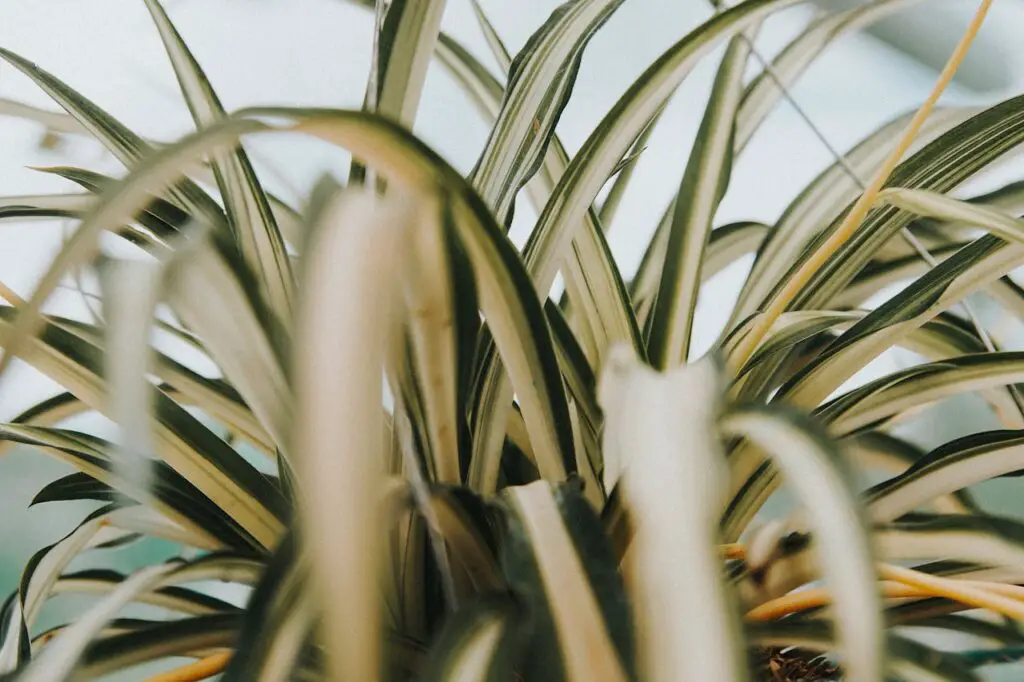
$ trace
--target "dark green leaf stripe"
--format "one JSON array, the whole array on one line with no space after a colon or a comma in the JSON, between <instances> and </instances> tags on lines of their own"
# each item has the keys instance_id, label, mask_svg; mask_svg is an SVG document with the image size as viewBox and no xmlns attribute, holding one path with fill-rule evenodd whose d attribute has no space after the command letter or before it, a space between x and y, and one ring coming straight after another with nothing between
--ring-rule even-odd
<instances>
[{"instance_id":1,"label":"dark green leaf stripe","mask_svg":"<svg viewBox=\"0 0 1024 682\"><path fill-rule=\"evenodd\" d=\"M950 190L1024 142L1024 96L1010 99L982 112L944 134L899 165L887 182L887 186L919 188L942 192ZM844 286L870 259L878 248L910 222L912 216L894 209L880 209L870 214L853 238L846 242L808 282L792 305L804 308L825 301Z\"/></svg>"},{"instance_id":2,"label":"dark green leaf stripe","mask_svg":"<svg viewBox=\"0 0 1024 682\"><path fill-rule=\"evenodd\" d=\"M535 271L546 273L539 279L542 283L548 281L547 272L552 277L565 255L572 229L585 215L610 174L632 143L661 108L699 59L714 47L719 41L754 25L772 12L791 4L793 0L749 0L717 15L675 44L652 64L619 100L590 136L570 163L561 177L541 215L531 239L535 242L533 256L538 264Z\"/></svg>"},{"instance_id":3,"label":"dark green leaf stripe","mask_svg":"<svg viewBox=\"0 0 1024 682\"><path fill-rule=\"evenodd\" d=\"M753 406L733 410L724 418L723 427L729 436L744 437L771 454L785 474L806 509L813 510L808 519L814 528L819 560L832 588L836 622L843 635L843 652L847 667L846 674L850 680L877 680L885 664L884 644L881 640L884 629L878 595L871 544L858 502L851 473L847 470L841 453L815 423L801 413L776 406Z\"/></svg>"},{"instance_id":4,"label":"dark green leaf stripe","mask_svg":"<svg viewBox=\"0 0 1024 682\"><path fill-rule=\"evenodd\" d=\"M989 479L1021 472L1024 468L1024 431L990 431L957 439L933 450L900 475L877 485L867 493L867 501L872 518L876 521L892 520L939 496L954 492Z\"/></svg>"},{"instance_id":5,"label":"dark green leaf stripe","mask_svg":"<svg viewBox=\"0 0 1024 682\"><path fill-rule=\"evenodd\" d=\"M240 549L253 549L253 540L231 518L226 515L187 480L163 463L154 463L152 487L150 491L155 499L137 501L151 504L161 512L195 530L202 537L212 537L216 542ZM111 444L94 436L67 430L0 423L0 439L12 441L37 447L76 467L89 476L115 488L126 488L125 483L111 463Z\"/></svg>"},{"instance_id":6,"label":"dark green leaf stripe","mask_svg":"<svg viewBox=\"0 0 1024 682\"><path fill-rule=\"evenodd\" d=\"M8 50L0 48L0 57L30 78L39 86L127 167L132 167L151 151L150 145L140 137L95 104L37 65ZM218 225L225 223L223 213L214 200L194 183L186 182L180 191L172 189L171 194L175 201Z\"/></svg>"},{"instance_id":7,"label":"dark green leaf stripe","mask_svg":"<svg viewBox=\"0 0 1024 682\"><path fill-rule=\"evenodd\" d=\"M502 564L510 585L530 609L535 627L523 653L522 674L531 679L539 674L548 679L573 681L595 678L599 670L602 680L627 679L626 667L632 660L632 635L623 586L611 551L601 530L600 522L573 484L566 484L556 494L545 481L507 490L506 497L510 510L510 531L502 551Z\"/></svg>"},{"instance_id":8,"label":"dark green leaf stripe","mask_svg":"<svg viewBox=\"0 0 1024 682\"><path fill-rule=\"evenodd\" d=\"M664 262L648 338L648 355L655 366L664 369L687 361L705 254L715 213L728 185L731 173L735 120L739 106L742 81L750 51L750 44L745 35L731 40L720 65L704 115L675 199L673 216L669 229Z\"/></svg>"},{"instance_id":9,"label":"dark green leaf stripe","mask_svg":"<svg viewBox=\"0 0 1024 682\"><path fill-rule=\"evenodd\" d=\"M50 502L85 500L92 500L110 502L116 499L119 494L114 488L107 484L101 482L83 472L76 472L57 479L46 485L37 492L30 503L30 506Z\"/></svg>"},{"instance_id":10,"label":"dark green leaf stripe","mask_svg":"<svg viewBox=\"0 0 1024 682\"><path fill-rule=\"evenodd\" d=\"M243 616L235 613L221 613L165 622L156 622L122 633L96 640L87 650L82 660L82 670L84 674L98 677L148 662L168 657L193 655L197 652L203 652L235 646Z\"/></svg>"},{"instance_id":11,"label":"dark green leaf stripe","mask_svg":"<svg viewBox=\"0 0 1024 682\"><path fill-rule=\"evenodd\" d=\"M431 655L420 678L425 682L493 682L513 676L521 645L519 631L525 620L523 609L510 598L494 595L484 595L460 610L449 619L431 650Z\"/></svg>"},{"instance_id":12,"label":"dark green leaf stripe","mask_svg":"<svg viewBox=\"0 0 1024 682\"><path fill-rule=\"evenodd\" d=\"M283 321L290 319L292 291L294 282L287 250L267 197L244 150L240 147L225 149L213 155L213 169L226 209L228 220L243 256L258 276L258 281L270 308ZM160 34L184 96L197 126L204 127L226 117L226 113L205 74L188 49L182 38L157 0L146 0L146 4Z\"/></svg>"},{"instance_id":13,"label":"dark green leaf stripe","mask_svg":"<svg viewBox=\"0 0 1024 682\"><path fill-rule=\"evenodd\" d=\"M224 675L225 682L255 682L289 678L313 625L313 613L307 597L304 593L308 577L298 558L295 536L289 532L269 562L249 601L232 660Z\"/></svg>"},{"instance_id":14,"label":"dark green leaf stripe","mask_svg":"<svg viewBox=\"0 0 1024 682\"><path fill-rule=\"evenodd\" d=\"M505 96L500 112L472 177L484 200L507 226L506 216L518 191L539 167L551 136L571 93L583 51L589 40L621 4L623 0L569 0L557 8L548 20L530 38L511 64Z\"/></svg>"}]
</instances>

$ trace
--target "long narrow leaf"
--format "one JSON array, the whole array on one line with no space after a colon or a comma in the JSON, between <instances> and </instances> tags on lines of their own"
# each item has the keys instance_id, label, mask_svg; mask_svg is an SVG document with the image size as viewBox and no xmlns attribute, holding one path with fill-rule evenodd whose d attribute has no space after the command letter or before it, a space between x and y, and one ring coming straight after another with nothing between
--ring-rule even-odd
<instances>
[{"instance_id":1,"label":"long narrow leaf","mask_svg":"<svg viewBox=\"0 0 1024 682\"><path fill-rule=\"evenodd\" d=\"M669 231L665 260L648 337L648 353L654 366L665 369L687 361L705 253L715 212L727 188L731 171L735 119L739 106L742 80L750 50L749 38L745 35L732 39L724 55L675 200L675 209Z\"/></svg>"},{"instance_id":2,"label":"long narrow leaf","mask_svg":"<svg viewBox=\"0 0 1024 682\"><path fill-rule=\"evenodd\" d=\"M296 395L300 405L295 435L300 456L299 475L306 502L304 517L313 583L327 606L325 628L330 668L339 679L379 679L381 626L378 575L382 552L380 515L377 509L377 493L383 481L381 426L382 374L386 337L393 323L389 318L395 286L389 275L401 233L411 216L409 206L376 203L372 196L349 195L329 209L313 235L306 268L296 358ZM322 303L340 289L350 294L327 308Z\"/></svg>"},{"instance_id":3,"label":"long narrow leaf","mask_svg":"<svg viewBox=\"0 0 1024 682\"><path fill-rule=\"evenodd\" d=\"M841 453L812 422L795 412L776 408L753 407L737 409L726 415L722 426L729 436L747 438L772 454L806 508L813 510L809 521L815 528L820 560L832 590L841 637L845 676L850 680L874 681L880 678L884 666L883 623L878 595L871 545L851 481L853 477L844 468Z\"/></svg>"},{"instance_id":4,"label":"long narrow leaf","mask_svg":"<svg viewBox=\"0 0 1024 682\"><path fill-rule=\"evenodd\" d=\"M613 644L609 629L614 623L607 621L585 562L597 561L598 557L581 556L575 548L574 540L561 515L555 498L547 481L539 481L529 485L509 489L507 494L521 538L517 541L529 547L537 577L539 594L530 593L528 599L537 601L532 607L548 611L552 633L557 641L557 659L551 662L538 651L529 665L557 676L556 666L561 667L566 682L581 682L585 680L627 680L626 669L620 656L624 653ZM507 549L506 570L519 571L524 560L516 557L514 546ZM550 640L539 644L550 646Z\"/></svg>"},{"instance_id":5,"label":"long narrow leaf","mask_svg":"<svg viewBox=\"0 0 1024 682\"><path fill-rule=\"evenodd\" d=\"M726 474L715 427L719 394L717 370L708 359L662 376L639 364L628 350L619 348L604 370L599 396L608 419L604 434L604 448L626 468L623 480L636 533L627 561L634 567L634 611L637 622L639 673L653 682L686 679L746 680L745 656L740 652L738 627L725 585L723 566L716 550L718 514L724 501ZM702 651L702 656L692 657L691 651Z\"/></svg>"},{"instance_id":6,"label":"long narrow leaf","mask_svg":"<svg viewBox=\"0 0 1024 682\"><path fill-rule=\"evenodd\" d=\"M226 206L229 221L244 257L256 274L269 306L283 322L290 319L294 283L288 253L266 196L245 151L238 147L215 152L213 168ZM203 71L188 49L182 38L157 0L146 0L147 7L158 29L181 88L197 126L205 127L227 116Z\"/></svg>"}]
</instances>

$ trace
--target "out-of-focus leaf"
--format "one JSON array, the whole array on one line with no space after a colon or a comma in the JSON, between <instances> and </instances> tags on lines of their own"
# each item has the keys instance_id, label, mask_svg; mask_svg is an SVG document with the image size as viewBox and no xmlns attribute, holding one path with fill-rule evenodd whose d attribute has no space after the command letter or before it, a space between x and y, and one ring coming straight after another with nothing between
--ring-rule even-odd
<instances>
[{"instance_id":1,"label":"out-of-focus leaf","mask_svg":"<svg viewBox=\"0 0 1024 682\"><path fill-rule=\"evenodd\" d=\"M528 485L507 489L506 498L511 509L512 527L503 555L503 564L512 588L520 593L530 608L534 625L533 634L524 653L524 675L542 674L552 679L577 680L626 680L631 655L632 639L623 585L616 571L612 553L603 542L603 535L592 533L599 525L588 505L576 492L564 488L560 493L562 507L547 482L539 481Z\"/></svg>"},{"instance_id":2,"label":"out-of-focus leaf","mask_svg":"<svg viewBox=\"0 0 1024 682\"><path fill-rule=\"evenodd\" d=\"M634 576L630 581L637 631L639 673L643 679L668 682L689 677L735 681L747 679L746 659L740 648L737 616L725 587L725 576L716 545L718 517L726 490L727 476L715 426L721 396L717 369L709 359L660 375L640 364L628 350L619 346L605 366L599 395L607 420L603 439L606 458L615 458L624 471L623 480L635 537L623 563ZM692 657L691 651L702 651L702 656Z\"/></svg>"}]
</instances>

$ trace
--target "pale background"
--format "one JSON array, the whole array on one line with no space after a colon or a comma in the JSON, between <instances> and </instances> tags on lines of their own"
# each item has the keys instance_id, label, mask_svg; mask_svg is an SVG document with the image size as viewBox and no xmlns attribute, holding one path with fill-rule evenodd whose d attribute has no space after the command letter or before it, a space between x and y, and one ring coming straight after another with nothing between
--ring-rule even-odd
<instances>
[{"instance_id":1,"label":"pale background","mask_svg":"<svg viewBox=\"0 0 1024 682\"><path fill-rule=\"evenodd\" d=\"M166 7L229 109L259 104L359 107L370 62L372 16L339 0L167 0ZM141 0L5 0L0 3L0 44L48 69L145 136L171 140L192 126L159 40ZM973 2L928 2L901 22L890 22L872 34L851 35L833 46L793 89L794 95L836 147L845 148L895 114L917 105L929 91L941 63L971 13ZM572 152L634 78L670 44L709 15L702 2L672 0L628 0L588 48L573 99L558 130ZM632 272L655 222L676 187L699 120L717 58L712 56L685 82L639 162L635 178L609 237L626 274ZM831 160L793 111L783 102L740 159L719 214L719 223L740 219L772 221L803 186ZM44 483L68 470L44 455L20 449L0 463L0 593L14 589L23 562L36 549L64 535L89 506L49 505L25 511L32 494ZM990 103L1024 90L1023 1L999 0L979 39L978 47L943 101L949 103ZM70 184L32 170L28 166L74 164L119 175L122 169L93 142L70 138L52 152L40 148L41 126L0 116L0 195L72 190ZM432 66L415 131L463 172L471 167L484 142L487 128L442 71ZM286 197L299 197L325 169L343 175L347 166L345 155L298 138L262 139L251 148L267 182ZM35 221L0 225L0 280L27 295L60 241L61 224ZM558 3L551 0L482 0L509 47L515 51ZM923 442L936 443L987 425L985 410L969 397L925 414L919 434ZM21 366L0 385L0 419L6 419L56 389L48 382ZM696 343L705 346L716 336L740 271L733 267L703 292ZM443 26L489 64L493 64L465 0L450 0ZM813 9L803 5L769 20L759 39L760 50L769 55L809 22ZM0 96L52 108L45 95L13 69L0 63ZM987 187L1024 176L1024 166L1015 158L975 186ZM1020 498L1018 478L987 485L995 505ZM149 545L121 554L123 568L169 548ZM514 234L521 239L534 214L521 202ZM77 296L64 292L55 304L57 310L82 312ZM919 60L893 48L893 42L910 46ZM915 360L905 356L887 356L886 366ZM106 429L98 419L84 419L76 425Z\"/></svg>"}]
</instances>

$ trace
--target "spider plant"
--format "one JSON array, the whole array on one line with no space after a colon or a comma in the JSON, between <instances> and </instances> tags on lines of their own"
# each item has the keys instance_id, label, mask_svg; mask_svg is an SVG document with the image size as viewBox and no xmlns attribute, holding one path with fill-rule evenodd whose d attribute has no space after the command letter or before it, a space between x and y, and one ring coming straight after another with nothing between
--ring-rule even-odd
<instances>
[{"instance_id":1,"label":"spider plant","mask_svg":"<svg viewBox=\"0 0 1024 682\"><path fill-rule=\"evenodd\" d=\"M473 7L503 74L499 79L440 27L444 0L357 2L376 18L375 54L362 111L266 107L227 112L158 0L146 0L195 121L196 132L168 145L149 142L28 58L0 49L0 58L35 81L67 114L11 109L103 144L128 170L120 179L73 167L46 169L80 185L80 193L2 198L0 219L72 218L78 225L27 299L3 287L1 372L17 356L66 389L0 427L0 437L66 461L78 470L41 489L37 502L102 501L68 536L35 554L0 615L0 671L20 682L89 678L162 662L157 680L479 680L745 680L782 669L750 666L790 650L836 658L847 680L977 680L977 666L1014 655L1024 638L1012 622L1024 617L1024 525L981 510L967 489L1024 470L1024 414L1015 384L1024 381L1024 354L1001 349L960 303L982 291L1012 315L1024 312L1024 294L1008 275L1024 262L1024 192L1019 184L967 199L949 194L1024 143L1024 96L981 109L934 108L989 5L982 6L928 102L867 136L809 184L774 225L716 222L716 209L750 139L800 75L839 37L909 6L914 0L878 0L815 20L766 65L751 42L760 23L795 0L749 0L717 11L648 66L571 156L554 133L588 43L623 0L569 0L512 57L479 5ZM621 273L604 238L644 145L673 93L703 56L725 46L695 146L637 272ZM430 60L444 67L493 128L472 172L465 178L410 132ZM267 192L243 146L245 139L283 134L312 136L352 154L345 184L324 177L300 208ZM975 391L986 399L1006 428L967 435L927 452L892 429L930 404ZM690 350L696 300L709 277L751 253L756 257L718 343L703 359ZM68 568L83 553L97 555L141 537L162 538L181 545L183 558L128 574ZM57 316L44 305L67 277L84 269L100 273L102 310L95 320ZM68 624L40 633L36 619L50 596L72 592L96 595L94 604ZM890 348L908 349L922 362L856 386L849 380ZM919 633L935 628L982 640L978 650L964 655L924 645ZM523 249L506 236L521 189L539 214ZM65 419L100 412L120 425L114 440L60 427ZM794 513L770 518L761 509L784 481L800 504ZM199 588L212 580L250 588L244 608ZM128 262L100 256L100 239L124 239L140 254ZM135 602L161 608L161 617L120 617ZM203 375L185 357L209 358L220 371ZM186 354L150 342L154 328ZM550 295L561 273L567 294ZM751 62L762 74L744 82Z\"/></svg>"}]
</instances>

